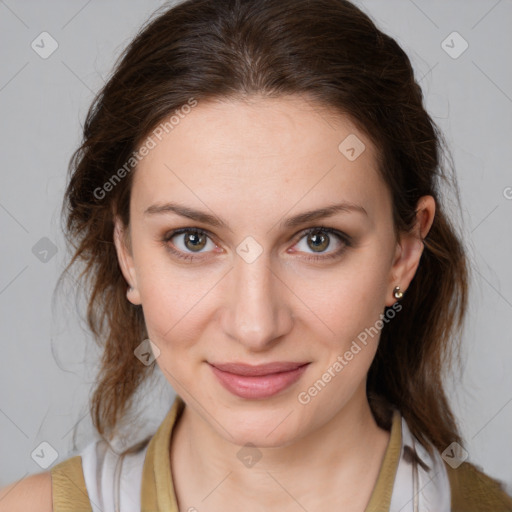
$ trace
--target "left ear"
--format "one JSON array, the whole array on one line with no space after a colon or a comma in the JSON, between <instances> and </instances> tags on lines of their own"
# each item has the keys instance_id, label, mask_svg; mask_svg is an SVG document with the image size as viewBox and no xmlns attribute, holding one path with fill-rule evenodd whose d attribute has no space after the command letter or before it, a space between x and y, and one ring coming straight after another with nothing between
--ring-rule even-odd
<instances>
[{"instance_id":1,"label":"left ear","mask_svg":"<svg viewBox=\"0 0 512 512\"><path fill-rule=\"evenodd\" d=\"M397 300L393 295L393 291L396 286L399 286L402 292L406 291L415 274L419 264L424 247L423 240L427 235L433 223L435 212L435 200L433 196L427 195L420 198L417 203L416 214L416 223L411 233L400 235L400 239L397 244L394 261L391 271L391 277L389 298L386 302L386 306L392 306Z\"/></svg>"}]
</instances>

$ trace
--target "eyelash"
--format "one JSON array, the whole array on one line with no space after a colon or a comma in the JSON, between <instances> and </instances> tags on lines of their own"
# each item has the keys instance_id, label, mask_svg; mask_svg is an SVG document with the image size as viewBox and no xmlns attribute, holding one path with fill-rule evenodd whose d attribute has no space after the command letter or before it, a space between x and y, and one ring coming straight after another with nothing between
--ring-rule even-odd
<instances>
[{"instance_id":1,"label":"eyelash","mask_svg":"<svg viewBox=\"0 0 512 512\"><path fill-rule=\"evenodd\" d=\"M309 261L316 261L314 262L330 260L341 256L347 248L352 247L352 241L351 237L335 229L318 225L317 227L309 228L301 232L299 237L297 243L305 237L312 233L323 234L329 234L336 235L344 245L341 249L330 254L322 256L307 256L303 258ZM203 258L200 255L199 257L194 254L188 254L175 249L168 244L170 240L177 235L185 233L191 233L208 236L211 240L210 232L197 228L181 228L172 231L165 234L161 241L164 245L172 254L181 259L190 261Z\"/></svg>"}]
</instances>

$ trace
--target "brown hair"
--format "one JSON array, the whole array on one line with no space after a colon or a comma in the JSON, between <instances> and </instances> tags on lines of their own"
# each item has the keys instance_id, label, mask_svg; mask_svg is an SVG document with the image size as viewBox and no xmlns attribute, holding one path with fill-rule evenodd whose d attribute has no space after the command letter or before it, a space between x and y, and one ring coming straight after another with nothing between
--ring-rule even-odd
<instances>
[{"instance_id":1,"label":"brown hair","mask_svg":"<svg viewBox=\"0 0 512 512\"><path fill-rule=\"evenodd\" d=\"M80 275L88 298L87 321L98 343L104 347L97 384L89 406L96 430L111 439L132 405L134 393L156 367L143 365L134 355L134 350L147 336L142 310L126 299L126 283L119 267L113 239L113 214L118 214L126 227L129 223L129 203L133 172L127 172L104 193L116 170L123 168L146 137L166 118L194 99L235 98L243 99L255 94L271 97L300 94L333 113L348 115L378 148L380 173L391 190L396 234L409 231L414 226L417 201L422 195L432 195L436 201L436 216L426 239L418 270L401 302L403 310L382 329L379 347L368 374L367 391L377 421L385 425L386 419L379 414L378 395L399 408L413 432L429 451L428 440L441 452L453 441L462 442L443 387L444 374L459 343L467 302L469 276L465 251L441 201L441 186L452 185L459 199L455 177L442 162L444 140L423 106L422 90L415 80L410 60L394 39L381 32L366 14L346 0L188 0L158 14L144 26L121 56L109 80L93 102L84 124L83 141L70 160L70 176L63 207L66 218L65 233L75 252L65 271L79 261L84 265Z\"/></svg>"}]
</instances>

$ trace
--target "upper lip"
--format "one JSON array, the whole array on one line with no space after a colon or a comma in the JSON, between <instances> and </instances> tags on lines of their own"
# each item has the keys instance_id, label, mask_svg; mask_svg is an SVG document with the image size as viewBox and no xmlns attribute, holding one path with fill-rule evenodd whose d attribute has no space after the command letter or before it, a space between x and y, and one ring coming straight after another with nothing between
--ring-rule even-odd
<instances>
[{"instance_id":1,"label":"upper lip","mask_svg":"<svg viewBox=\"0 0 512 512\"><path fill-rule=\"evenodd\" d=\"M208 363L220 370L230 373L243 376L260 376L283 372L294 370L309 363L307 362L274 362L258 365L251 365L243 363L237 363L232 362L228 363Z\"/></svg>"}]
</instances>

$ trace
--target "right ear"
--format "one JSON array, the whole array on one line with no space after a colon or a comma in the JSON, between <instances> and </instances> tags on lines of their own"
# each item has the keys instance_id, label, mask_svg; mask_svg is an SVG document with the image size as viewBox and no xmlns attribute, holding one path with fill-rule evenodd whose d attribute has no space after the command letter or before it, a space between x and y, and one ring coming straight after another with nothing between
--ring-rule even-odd
<instances>
[{"instance_id":1,"label":"right ear","mask_svg":"<svg viewBox=\"0 0 512 512\"><path fill-rule=\"evenodd\" d=\"M130 234L128 230L126 230L122 222L118 216L114 216L114 242L116 249L119 264L123 275L128 284L127 297L130 302L135 305L140 305L141 301L137 283L137 278L133 258L131 244Z\"/></svg>"}]
</instances>

